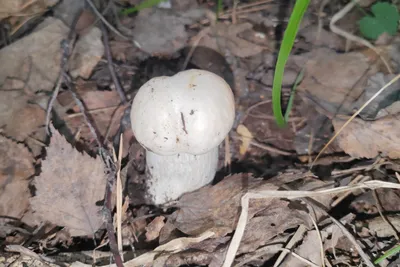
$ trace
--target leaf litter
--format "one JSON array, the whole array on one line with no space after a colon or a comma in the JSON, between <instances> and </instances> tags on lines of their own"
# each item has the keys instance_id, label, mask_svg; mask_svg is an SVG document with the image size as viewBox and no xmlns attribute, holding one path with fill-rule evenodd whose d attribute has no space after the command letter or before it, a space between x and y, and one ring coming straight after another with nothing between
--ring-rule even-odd
<instances>
[{"instance_id":1,"label":"leaf litter","mask_svg":"<svg viewBox=\"0 0 400 267\"><path fill-rule=\"evenodd\" d=\"M399 169L397 159L399 99L397 82L391 86L346 127L312 173L307 171L314 155L343 124L345 120L394 76L387 73L374 53L354 46L347 52L344 38L313 23L314 17L307 15L293 54L290 58L284 79L283 102L287 99L296 74L304 67L306 75L299 86L288 129L276 128L269 109L270 89L274 65L272 49L276 41L270 33L275 31L274 20L278 5L256 1L249 6L242 3L229 9L217 22L206 3L181 8L172 0L172 9L156 7L142 10L135 17L115 17L116 30L133 33L133 40L120 40L118 34L110 29L111 43L123 46L111 53L120 60L112 62L129 99L133 98L141 82L156 76L170 75L185 66L210 70L222 76L230 83L237 97L237 122L230 135L231 139L221 151L221 181L184 195L170 206L160 208L138 204L139 195L131 193L131 180L145 179L142 166L145 159L124 115L127 111L115 89L115 78L111 78L101 59L106 49L101 39L102 32L96 27L90 27L98 15L89 16L82 29L77 26L78 37L66 72L72 79L74 95L64 81L54 105L53 123L58 130L51 126L52 137L46 136L44 122L49 96L60 74L61 49L60 42L66 38L69 30L62 22L49 16L30 33L0 50L0 57L4 63L0 76L1 178L0 215L11 216L14 220L2 220L0 235L7 242L26 243L41 256L51 250L57 254L63 250L55 247L59 239L48 237L48 230L32 239L23 235L18 219L39 231L41 222L49 222L51 230L58 225L75 238L63 243L63 247L76 245L90 237L102 244L110 244L111 251L105 263L91 259L91 264L116 266L109 263L113 244L109 234L104 238L104 194L110 172L110 162L97 155L103 141L107 148L118 147L120 133L124 135L122 169L126 194L131 197L126 203L121 229L125 266L162 266L197 265L222 266L231 260L238 266L259 266L271 263L279 255L279 266L318 266L346 262L354 267L361 260L370 267L371 259L364 252L378 256L394 242L393 227L398 228L398 187L393 179ZM389 41L381 48L397 67L396 54L398 45ZM74 16L68 9L59 9L56 14L71 23ZM327 211L319 210L305 200L293 196L310 197ZM222 169L225 155L232 157L230 171ZM397 189L376 189L379 204L371 191L364 191L367 186ZM72 256L63 262L74 263L70 266L87 266ZM243 199L248 194L256 194L257 198L248 201L248 210ZM355 214L368 214L370 219L355 219ZM343 230L334 220L340 220L351 232ZM346 201L353 197L348 190L357 189L350 206ZM109 10L118 10L118 5L110 2ZM377 157L384 157L382 162L370 165ZM320 19L327 27L330 21L321 15ZM210 60L217 53L222 60ZM245 211L248 220L240 220ZM392 213L385 219L378 215ZM94 136L91 127L95 128L98 136ZM354 238L362 239L362 247ZM355 178L362 174L362 183ZM231 246L238 246L233 254ZM137 72L132 82L132 72ZM39 248L32 241L41 243ZM264 189L268 197L260 193Z\"/></svg>"},{"instance_id":2,"label":"leaf litter","mask_svg":"<svg viewBox=\"0 0 400 267\"><path fill-rule=\"evenodd\" d=\"M95 159L84 153L80 153L67 142L64 137L53 128L49 147L46 149L47 157L42 163L42 171L40 176L34 178L33 183L37 191L35 196L30 201L32 208L41 219L57 225L65 226L69 231L72 236L92 235L100 228L103 223L101 211L102 207L97 202L103 200L106 180L105 175L105 169L102 160L98 157Z\"/></svg>"}]
</instances>

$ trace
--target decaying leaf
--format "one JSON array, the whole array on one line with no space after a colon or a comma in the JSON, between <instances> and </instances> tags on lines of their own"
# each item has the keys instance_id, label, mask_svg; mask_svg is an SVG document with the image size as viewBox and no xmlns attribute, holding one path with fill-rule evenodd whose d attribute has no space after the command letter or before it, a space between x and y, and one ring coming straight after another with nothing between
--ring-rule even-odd
<instances>
[{"instance_id":1,"label":"decaying leaf","mask_svg":"<svg viewBox=\"0 0 400 267\"><path fill-rule=\"evenodd\" d=\"M219 183L213 186L207 186L193 192L183 195L180 199L178 205L180 209L172 214L169 218L167 223L173 224L177 230L189 235L196 235L205 231L212 231L216 233L216 237L224 236L234 230L239 216L240 206L240 200L244 193L254 190L277 190L288 174L281 175L281 182L278 176L273 183L254 178L247 174L237 174L227 177ZM257 248L266 244L274 237L284 232L285 230L297 227L300 224L304 224L308 227L312 226L306 207L296 201L288 201L278 198L266 198L264 199L251 200L249 210L249 220L238 253L244 253L256 250ZM303 189L310 187L310 189L322 186L323 182L319 181L302 179ZM326 198L318 198L321 204L326 205L329 201L330 197ZM292 173L291 176L292 179L297 176Z\"/></svg>"},{"instance_id":2,"label":"decaying leaf","mask_svg":"<svg viewBox=\"0 0 400 267\"><path fill-rule=\"evenodd\" d=\"M163 216L157 216L153 221L146 226L146 241L150 241L154 240L158 238L161 230L165 224L164 221L165 217Z\"/></svg>"},{"instance_id":3,"label":"decaying leaf","mask_svg":"<svg viewBox=\"0 0 400 267\"><path fill-rule=\"evenodd\" d=\"M381 109L385 109L396 102L396 101L400 101L400 82L397 81L382 92L367 106L360 112L360 116L364 119L375 119ZM354 104L354 109L358 110L361 106L365 103L384 86L391 80L396 76L392 74L386 75L380 72L379 72L369 78L368 81L367 86L362 94L358 100Z\"/></svg>"},{"instance_id":4,"label":"decaying leaf","mask_svg":"<svg viewBox=\"0 0 400 267\"><path fill-rule=\"evenodd\" d=\"M233 24L229 25L222 23L218 23L212 27L208 30L206 35L201 39L198 45L201 46L207 47L213 50L223 52L227 49L229 51L234 55L243 58L253 56L259 54L264 48L258 45L241 38L238 35L243 32L252 29L252 24L250 23Z\"/></svg>"},{"instance_id":5,"label":"decaying leaf","mask_svg":"<svg viewBox=\"0 0 400 267\"><path fill-rule=\"evenodd\" d=\"M304 93L303 97L318 105L327 111L329 115L334 114L349 114L353 112L353 103L357 100L364 90L365 79L367 72L376 73L374 65L371 65L367 57L358 52L352 52L344 54L339 54L332 50L325 48L320 48L307 55L298 56L299 61L298 65L305 63L300 58L310 57L305 65L306 69L304 78L298 88L298 90Z\"/></svg>"},{"instance_id":6,"label":"decaying leaf","mask_svg":"<svg viewBox=\"0 0 400 267\"><path fill-rule=\"evenodd\" d=\"M239 151L240 155L244 155L247 151L250 145L250 143L253 138L253 136L249 130L242 124L240 124L237 128L237 130L236 130L239 135L241 135L241 139L242 143L240 146L240 150Z\"/></svg>"},{"instance_id":7,"label":"decaying leaf","mask_svg":"<svg viewBox=\"0 0 400 267\"><path fill-rule=\"evenodd\" d=\"M312 230L307 233L300 246L294 250L295 252L302 257L314 263L318 266L321 266L322 262L321 261L321 251L324 247L321 247L321 242L319 238L316 230ZM293 256L289 254L282 264L279 266L286 267L305 267L310 266L304 262L300 261ZM321 232L323 242L327 236L327 232Z\"/></svg>"},{"instance_id":8,"label":"decaying leaf","mask_svg":"<svg viewBox=\"0 0 400 267\"><path fill-rule=\"evenodd\" d=\"M60 42L68 35L69 28L64 25L62 21L52 18L47 18L30 34L23 38L0 50L0 62L3 62L0 66L0 84L3 84L7 77L14 77L26 82L27 89L33 92L41 90L48 91L52 90L59 75L61 55Z\"/></svg>"},{"instance_id":9,"label":"decaying leaf","mask_svg":"<svg viewBox=\"0 0 400 267\"><path fill-rule=\"evenodd\" d=\"M399 132L400 126L400 122L398 118L399 115L392 115L373 121L365 121L359 118L355 118L352 122L348 124L336 139L340 147L348 154L356 158L374 158L379 154L394 159L400 158L400 136ZM338 131L346 121L347 118L336 117L332 122L336 132Z\"/></svg>"},{"instance_id":10,"label":"decaying leaf","mask_svg":"<svg viewBox=\"0 0 400 267\"><path fill-rule=\"evenodd\" d=\"M29 183L28 178L34 174L34 168L33 164L34 160L32 155L23 144L18 144L10 139L0 136L0 215L16 218L20 218L28 207L29 203L30 192L28 187Z\"/></svg>"},{"instance_id":11,"label":"decaying leaf","mask_svg":"<svg viewBox=\"0 0 400 267\"><path fill-rule=\"evenodd\" d=\"M40 106L28 103L31 98L26 95L22 90L0 90L0 128L2 128L5 134L19 141L23 141L28 135L37 130L39 126L44 124L45 120L45 111Z\"/></svg>"},{"instance_id":12,"label":"decaying leaf","mask_svg":"<svg viewBox=\"0 0 400 267\"><path fill-rule=\"evenodd\" d=\"M84 153L80 153L75 149L53 128L52 131L53 135L49 146L47 150L47 156L42 165L42 171L40 176L35 177L34 182L36 189L36 196L31 199L32 208L42 220L46 220L58 225L65 226L69 231L72 236L87 235L91 235L102 226L102 217L100 213L101 207L96 204L103 199L106 181L103 163L99 157L95 159Z\"/></svg>"},{"instance_id":13,"label":"decaying leaf","mask_svg":"<svg viewBox=\"0 0 400 267\"><path fill-rule=\"evenodd\" d=\"M46 0L32 1L34 2L27 0L2 0L0 7L0 19L6 18L6 17L15 15L19 15L19 12L23 12L25 14L34 14L40 11L44 12L46 9L46 7L55 5L57 2L57 0Z\"/></svg>"},{"instance_id":14,"label":"decaying leaf","mask_svg":"<svg viewBox=\"0 0 400 267\"><path fill-rule=\"evenodd\" d=\"M91 74L94 67L95 67L102 57L104 52L104 47L103 43L101 39L102 34L99 28L93 27L83 36L77 42L70 60L70 70L71 76L75 78L79 76L83 78L88 79Z\"/></svg>"},{"instance_id":15,"label":"decaying leaf","mask_svg":"<svg viewBox=\"0 0 400 267\"><path fill-rule=\"evenodd\" d=\"M185 29L185 25L193 23L195 19L199 18L203 15L203 11L200 9L194 9L190 12L179 12L169 9L149 8L151 9L144 9L140 11L136 19L136 24L132 34L135 36L135 42L140 48L148 53L153 55L157 54L162 55L170 55L184 47L188 38L187 32Z\"/></svg>"}]
</instances>

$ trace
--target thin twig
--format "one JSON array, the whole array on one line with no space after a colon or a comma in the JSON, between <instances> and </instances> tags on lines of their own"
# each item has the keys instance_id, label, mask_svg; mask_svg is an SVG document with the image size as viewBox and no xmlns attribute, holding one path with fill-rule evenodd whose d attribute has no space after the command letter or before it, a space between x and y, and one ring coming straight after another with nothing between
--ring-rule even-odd
<instances>
[{"instance_id":1,"label":"thin twig","mask_svg":"<svg viewBox=\"0 0 400 267\"><path fill-rule=\"evenodd\" d=\"M127 37L121 33L105 19L103 15L99 12L94 4L91 0L86 0L86 1L89 5L93 11L96 15L96 16L100 18L103 23L112 31L122 38L126 40L131 40L129 39L131 38Z\"/></svg>"},{"instance_id":2,"label":"thin twig","mask_svg":"<svg viewBox=\"0 0 400 267\"><path fill-rule=\"evenodd\" d=\"M287 156L291 156L294 154L271 146L264 144L262 144L254 140L250 140L250 145L263 149L267 151L281 155ZM232 134L232 138L237 140L241 140L242 137L239 135L235 135L237 134L233 135Z\"/></svg>"},{"instance_id":3,"label":"thin twig","mask_svg":"<svg viewBox=\"0 0 400 267\"><path fill-rule=\"evenodd\" d=\"M46 131L47 135L50 135L49 125L50 121L51 113L54 103L57 97L62 83L64 78L64 73L66 73L68 69L68 61L74 47L76 39L75 27L77 23L82 12L81 10L76 13L72 24L71 25L70 31L67 39L62 40L61 44L62 54L60 66L61 66L59 76L54 90L49 102L46 113Z\"/></svg>"},{"instance_id":4,"label":"thin twig","mask_svg":"<svg viewBox=\"0 0 400 267\"><path fill-rule=\"evenodd\" d=\"M103 41L105 49L105 56L106 54L108 68L110 73L117 92L119 95L123 104L127 103L127 99L124 91L119 81L113 64L111 52L109 44L109 40L107 30L104 25L103 23L100 24L103 35Z\"/></svg>"}]
</instances>

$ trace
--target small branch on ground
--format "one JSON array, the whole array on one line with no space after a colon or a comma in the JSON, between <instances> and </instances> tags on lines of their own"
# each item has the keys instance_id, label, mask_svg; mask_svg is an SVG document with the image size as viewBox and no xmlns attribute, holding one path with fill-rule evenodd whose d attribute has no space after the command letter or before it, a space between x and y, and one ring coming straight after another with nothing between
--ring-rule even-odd
<instances>
[{"instance_id":1,"label":"small branch on ground","mask_svg":"<svg viewBox=\"0 0 400 267\"><path fill-rule=\"evenodd\" d=\"M109 40L107 30L103 23L100 24L103 36L103 41L105 49L105 53L107 60L108 67L114 84L117 92L119 95L123 104L127 103L127 99L125 95L124 91L119 81L113 64L111 52L109 44Z\"/></svg>"}]
</instances>

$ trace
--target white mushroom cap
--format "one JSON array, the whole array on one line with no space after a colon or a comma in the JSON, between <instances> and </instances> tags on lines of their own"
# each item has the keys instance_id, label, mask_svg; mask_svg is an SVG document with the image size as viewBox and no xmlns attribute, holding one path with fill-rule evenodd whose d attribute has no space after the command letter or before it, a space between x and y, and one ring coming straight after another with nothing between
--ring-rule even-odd
<instances>
[{"instance_id":1,"label":"white mushroom cap","mask_svg":"<svg viewBox=\"0 0 400 267\"><path fill-rule=\"evenodd\" d=\"M145 148L159 155L173 155L179 153L186 153L194 155L206 153L220 144L233 126L235 113L234 97L231 88L222 78L215 74L204 70L187 70L170 77L159 77L151 79L140 88L133 101L131 112L131 118L132 128L136 138Z\"/></svg>"}]
</instances>

